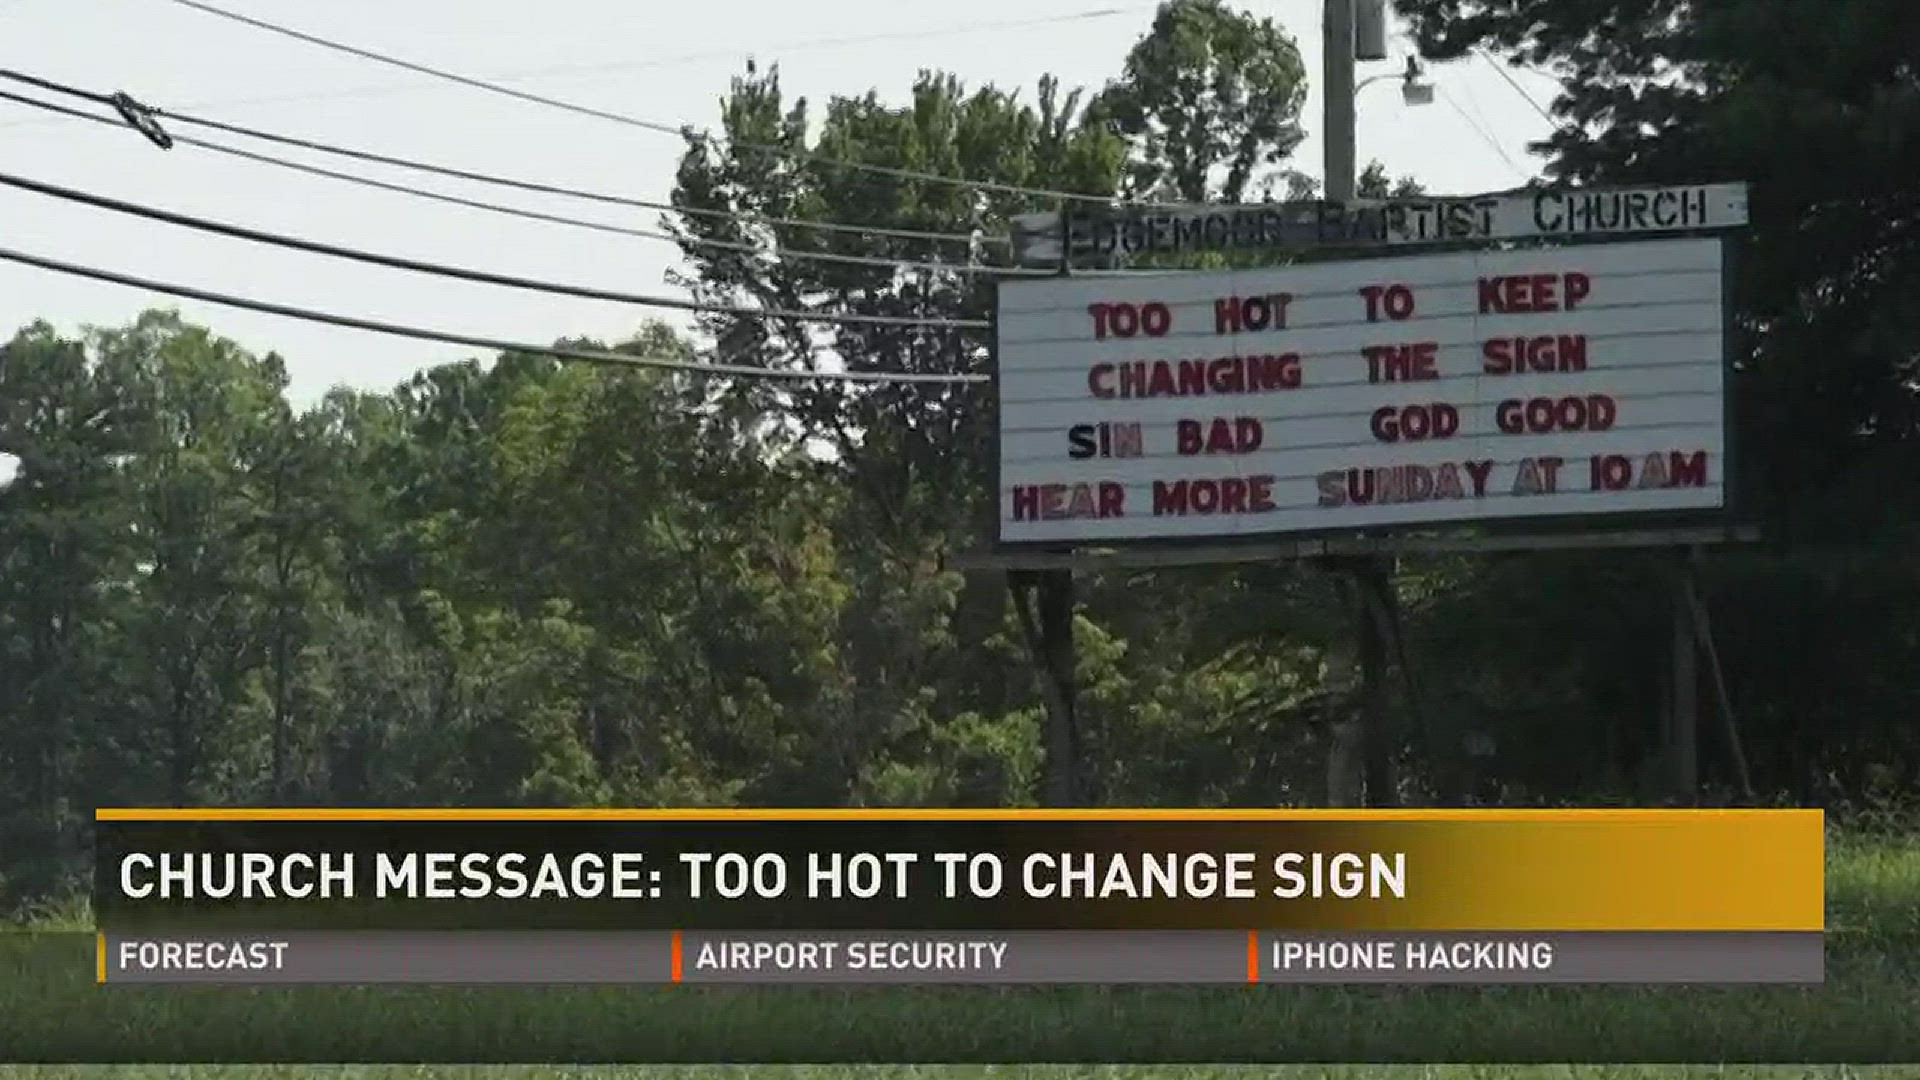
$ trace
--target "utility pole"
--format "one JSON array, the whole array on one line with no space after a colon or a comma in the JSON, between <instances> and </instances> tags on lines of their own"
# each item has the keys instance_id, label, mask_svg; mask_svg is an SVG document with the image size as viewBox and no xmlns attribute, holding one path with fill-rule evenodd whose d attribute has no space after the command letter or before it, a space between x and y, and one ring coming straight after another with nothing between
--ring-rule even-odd
<instances>
[{"instance_id":1,"label":"utility pole","mask_svg":"<svg viewBox=\"0 0 1920 1080\"><path fill-rule=\"evenodd\" d=\"M1030 646L1041 686L1046 715L1043 796L1046 806L1069 807L1080 805L1084 795L1080 779L1083 768L1077 713L1077 665L1074 634L1075 582L1071 568L1010 574L1013 599ZM1064 279L1072 275L1073 208L1064 198L1059 207L1060 239L1059 276Z\"/></svg>"},{"instance_id":2,"label":"utility pole","mask_svg":"<svg viewBox=\"0 0 1920 1080\"><path fill-rule=\"evenodd\" d=\"M1391 603L1391 578L1387 566L1378 556L1364 556L1351 562L1359 684L1359 716L1345 731L1337 733L1329 764L1329 797L1335 804L1359 801L1375 807L1397 803L1388 735L1385 671L1387 644L1376 606ZM1357 184L1356 105L1356 0L1323 0L1324 188L1326 201L1342 205L1355 200Z\"/></svg>"},{"instance_id":3,"label":"utility pole","mask_svg":"<svg viewBox=\"0 0 1920 1080\"><path fill-rule=\"evenodd\" d=\"M1345 204L1354 198L1357 179L1355 117L1355 0L1323 0L1323 70L1325 161L1325 194L1328 201Z\"/></svg>"}]
</instances>

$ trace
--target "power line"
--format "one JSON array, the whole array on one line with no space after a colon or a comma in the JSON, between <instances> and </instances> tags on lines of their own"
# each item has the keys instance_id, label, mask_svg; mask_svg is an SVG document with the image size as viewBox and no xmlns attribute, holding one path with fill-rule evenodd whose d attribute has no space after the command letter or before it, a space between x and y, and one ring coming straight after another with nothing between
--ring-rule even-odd
<instances>
[{"instance_id":1,"label":"power line","mask_svg":"<svg viewBox=\"0 0 1920 1080\"><path fill-rule=\"evenodd\" d=\"M919 41L929 38L943 39L952 35L983 33L1097 20L1153 10L1157 4L1137 4L994 22L978 22L847 37L818 38L759 46L762 52L785 54L893 41ZM752 54L754 49L737 47L724 51L716 50L651 57L643 61L630 60L558 65L490 74L488 78L505 81L584 75L598 76L708 61L733 61ZM248 98L195 102L188 108L224 108L339 99L405 92L420 89L419 84L410 82L331 90L314 90Z\"/></svg>"},{"instance_id":2,"label":"power line","mask_svg":"<svg viewBox=\"0 0 1920 1080\"><path fill-rule=\"evenodd\" d=\"M769 249L753 243L684 236L515 207L334 170L186 136L172 136L175 143L228 155L244 160L400 194L520 218L645 239L790 259L894 269L922 269L970 274L1044 277L1049 271L1024 268L984 266L824 252L802 251L776 246ZM97 115L1 90L0 98L116 128L125 127L122 119Z\"/></svg>"},{"instance_id":3,"label":"power line","mask_svg":"<svg viewBox=\"0 0 1920 1080\"><path fill-rule=\"evenodd\" d=\"M899 326L950 329L989 329L987 320L929 319L920 317L830 313L780 309L752 308L632 293L515 276L406 258L265 231L128 202L67 187L0 173L0 184L121 213L235 238L398 269L532 291L685 311L849 325Z\"/></svg>"},{"instance_id":4,"label":"power line","mask_svg":"<svg viewBox=\"0 0 1920 1080\"><path fill-rule=\"evenodd\" d=\"M763 46L769 51L798 51L895 41L919 42L928 39L964 34L988 33L1042 26L1091 21L1155 10L1158 2L1106 7L990 22L973 21L962 24L843 37L818 38L774 46ZM711 51L650 58L638 64L630 60L553 66L492 76L501 79L536 78L599 71L655 68L678 63L735 59L754 50L735 48L725 51Z\"/></svg>"},{"instance_id":5,"label":"power line","mask_svg":"<svg viewBox=\"0 0 1920 1080\"><path fill-rule=\"evenodd\" d=\"M715 363L528 344L416 327L277 304L74 264L0 247L0 259L51 271L220 305L307 321L391 335L505 352L518 352L588 362L675 370L701 374L812 381L970 384L990 381L986 375L851 371L835 372L803 371Z\"/></svg>"},{"instance_id":6,"label":"power line","mask_svg":"<svg viewBox=\"0 0 1920 1080\"><path fill-rule=\"evenodd\" d=\"M533 103L647 130L693 139L698 133L688 125L671 125L571 102L448 71L326 38L194 0L172 0L182 6L327 49ZM814 152L771 144L732 140L736 147L795 157L821 164L914 180L949 184L971 189L1058 200L1067 200L1109 205L1115 200L1100 196L949 176L918 170L831 158Z\"/></svg>"},{"instance_id":7,"label":"power line","mask_svg":"<svg viewBox=\"0 0 1920 1080\"><path fill-rule=\"evenodd\" d=\"M274 133L260 129L188 115L167 109L153 108L149 111L157 117L322 153L538 193L565 196L609 204L662 211L712 219L735 220L864 236L949 242L1009 244L1010 240L1004 237L875 226L779 217L762 217L731 211L686 206L474 171Z\"/></svg>"},{"instance_id":8,"label":"power line","mask_svg":"<svg viewBox=\"0 0 1920 1080\"><path fill-rule=\"evenodd\" d=\"M1489 118L1488 114L1480 107L1477 96L1470 82L1463 80L1459 86L1459 90L1463 93L1465 99L1464 104L1466 109L1480 125L1491 131L1495 126Z\"/></svg>"},{"instance_id":9,"label":"power line","mask_svg":"<svg viewBox=\"0 0 1920 1080\"><path fill-rule=\"evenodd\" d=\"M1563 127L1562 123L1535 99L1492 54L1483 48L1476 48L1475 52L1518 94L1531 106L1536 113L1557 129Z\"/></svg>"},{"instance_id":10,"label":"power line","mask_svg":"<svg viewBox=\"0 0 1920 1080\"><path fill-rule=\"evenodd\" d=\"M1467 113L1444 87L1439 87L1440 95L1454 112L1463 119L1498 156L1522 179L1527 178L1530 174L1519 166L1508 152L1486 128Z\"/></svg>"},{"instance_id":11,"label":"power line","mask_svg":"<svg viewBox=\"0 0 1920 1080\"><path fill-rule=\"evenodd\" d=\"M1005 237L977 237L971 234L749 215L731 211L689 207L545 182L501 176L323 142L205 118L139 103L139 108L149 115L302 149L369 162L533 192L577 198L607 204L685 214L689 216L737 220L858 235L970 243L976 241L1004 244L1011 242ZM81 88L10 69L0 69L0 78L118 108L115 95ZM13 98L31 103L31 99Z\"/></svg>"}]
</instances>

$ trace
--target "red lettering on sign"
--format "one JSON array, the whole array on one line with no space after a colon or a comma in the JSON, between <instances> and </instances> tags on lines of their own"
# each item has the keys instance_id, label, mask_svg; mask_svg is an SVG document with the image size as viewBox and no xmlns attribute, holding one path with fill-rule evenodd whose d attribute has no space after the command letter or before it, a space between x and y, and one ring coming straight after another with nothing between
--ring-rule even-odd
<instances>
[{"instance_id":1,"label":"red lettering on sign","mask_svg":"<svg viewBox=\"0 0 1920 1080\"><path fill-rule=\"evenodd\" d=\"M1475 462L1467 462L1462 465L1468 473L1473 485L1473 493L1476 498L1485 496L1488 482L1493 464L1491 460Z\"/></svg>"},{"instance_id":2,"label":"red lettering on sign","mask_svg":"<svg viewBox=\"0 0 1920 1080\"><path fill-rule=\"evenodd\" d=\"M1402 321L1411 317L1415 310L1415 296L1407 286L1400 284L1364 286L1359 291L1365 302L1367 318L1371 322L1379 322L1382 316L1394 321Z\"/></svg>"},{"instance_id":3,"label":"red lettering on sign","mask_svg":"<svg viewBox=\"0 0 1920 1080\"><path fill-rule=\"evenodd\" d=\"M1459 414L1457 408L1448 404L1436 403L1425 405L1387 406L1377 410L1372 415L1370 429L1375 438L1382 442L1417 441L1449 438L1459 431Z\"/></svg>"},{"instance_id":4,"label":"red lettering on sign","mask_svg":"<svg viewBox=\"0 0 1920 1080\"><path fill-rule=\"evenodd\" d=\"M1300 388L1302 381L1301 357L1295 353L1228 357L1207 360L1180 360L1126 361L1113 366L1117 368L1117 393L1105 396L1129 399L1174 396L1225 395ZM1114 385L1106 373L1097 369L1089 374L1090 386L1096 390Z\"/></svg>"},{"instance_id":5,"label":"red lettering on sign","mask_svg":"<svg viewBox=\"0 0 1920 1080\"><path fill-rule=\"evenodd\" d=\"M1617 406L1611 397L1604 395L1589 395L1585 397L1510 399L1500 402L1495 411L1496 427L1505 434L1544 434L1553 432L1604 431L1611 429L1617 417Z\"/></svg>"},{"instance_id":6,"label":"red lettering on sign","mask_svg":"<svg viewBox=\"0 0 1920 1080\"><path fill-rule=\"evenodd\" d=\"M1369 383L1391 382L1424 381L1437 379L1437 342L1425 342L1405 345L1384 345L1364 346L1361 351L1368 364Z\"/></svg>"},{"instance_id":7,"label":"red lettering on sign","mask_svg":"<svg viewBox=\"0 0 1920 1080\"><path fill-rule=\"evenodd\" d=\"M1596 491L1623 490L1631 481L1632 465L1623 455L1613 454L1609 455L1595 455L1590 461L1590 488Z\"/></svg>"},{"instance_id":8,"label":"red lettering on sign","mask_svg":"<svg viewBox=\"0 0 1920 1080\"><path fill-rule=\"evenodd\" d=\"M1032 485L1015 485L1012 491L1012 513L1015 521L1027 521L1037 519L1039 515L1039 488Z\"/></svg>"},{"instance_id":9,"label":"red lettering on sign","mask_svg":"<svg viewBox=\"0 0 1920 1080\"><path fill-rule=\"evenodd\" d=\"M1267 512L1275 509L1270 492L1274 479L1270 474L1252 477L1204 478L1153 482L1154 515L1161 516L1209 515L1219 513Z\"/></svg>"},{"instance_id":10,"label":"red lettering on sign","mask_svg":"<svg viewBox=\"0 0 1920 1080\"><path fill-rule=\"evenodd\" d=\"M1272 497L1272 486L1274 479L1271 475L1261 475L1247 478L1249 489L1248 512L1270 512L1277 508Z\"/></svg>"},{"instance_id":11,"label":"red lettering on sign","mask_svg":"<svg viewBox=\"0 0 1920 1080\"><path fill-rule=\"evenodd\" d=\"M1566 301L1566 310L1572 311L1591 294L1591 280L1587 274L1579 272L1572 272L1565 275L1564 282Z\"/></svg>"},{"instance_id":12,"label":"red lettering on sign","mask_svg":"<svg viewBox=\"0 0 1920 1080\"><path fill-rule=\"evenodd\" d=\"M1595 491L1621 491L1636 487L1643 489L1659 489L1683 487L1705 487L1708 481L1708 454L1704 451L1668 451L1650 453L1636 466L1634 460L1619 454L1594 455L1589 460L1589 487Z\"/></svg>"},{"instance_id":13,"label":"red lettering on sign","mask_svg":"<svg viewBox=\"0 0 1920 1080\"><path fill-rule=\"evenodd\" d=\"M1171 325L1171 311L1165 303L1154 302L1143 306L1141 316L1142 328L1149 337L1161 337L1167 333Z\"/></svg>"},{"instance_id":14,"label":"red lettering on sign","mask_svg":"<svg viewBox=\"0 0 1920 1080\"><path fill-rule=\"evenodd\" d=\"M1671 455L1670 476L1672 486L1704 487L1707 483L1708 465L1708 454L1704 451L1696 451L1683 456L1681 451L1673 451Z\"/></svg>"},{"instance_id":15,"label":"red lettering on sign","mask_svg":"<svg viewBox=\"0 0 1920 1080\"><path fill-rule=\"evenodd\" d=\"M1124 516L1125 488L1118 482L1105 481L1097 483L1014 485L1011 492L1014 521L1059 520L1085 518L1107 518Z\"/></svg>"},{"instance_id":16,"label":"red lettering on sign","mask_svg":"<svg viewBox=\"0 0 1920 1080\"><path fill-rule=\"evenodd\" d=\"M1293 297L1288 293L1275 293L1258 296L1245 297L1231 296L1215 300L1216 334L1222 334L1286 329L1288 308Z\"/></svg>"},{"instance_id":17,"label":"red lettering on sign","mask_svg":"<svg viewBox=\"0 0 1920 1080\"><path fill-rule=\"evenodd\" d=\"M1478 279L1479 313L1484 314L1519 314L1552 312L1573 309L1591 295L1592 285L1589 275L1578 272L1562 274L1507 275Z\"/></svg>"},{"instance_id":18,"label":"red lettering on sign","mask_svg":"<svg viewBox=\"0 0 1920 1080\"><path fill-rule=\"evenodd\" d=\"M1247 508L1248 486L1245 478L1229 478L1221 481L1221 511L1227 513L1244 513Z\"/></svg>"},{"instance_id":19,"label":"red lettering on sign","mask_svg":"<svg viewBox=\"0 0 1920 1080\"><path fill-rule=\"evenodd\" d=\"M1151 302L1138 305L1124 302L1090 304L1087 310L1094 321L1094 335L1097 340L1105 340L1110 336L1125 339L1132 338L1143 332L1150 337L1160 337L1166 334L1171 325L1171 311L1164 302Z\"/></svg>"},{"instance_id":20,"label":"red lettering on sign","mask_svg":"<svg viewBox=\"0 0 1920 1080\"><path fill-rule=\"evenodd\" d=\"M1523 373L1568 373L1581 372L1587 369L1588 340L1585 335L1559 335L1492 339L1483 344L1483 373L1499 375Z\"/></svg>"},{"instance_id":21,"label":"red lettering on sign","mask_svg":"<svg viewBox=\"0 0 1920 1080\"><path fill-rule=\"evenodd\" d=\"M1089 389L1095 398L1110 399L1115 396L1115 390L1113 385L1114 365L1104 363L1093 365L1089 371L1088 380Z\"/></svg>"},{"instance_id":22,"label":"red lettering on sign","mask_svg":"<svg viewBox=\"0 0 1920 1080\"><path fill-rule=\"evenodd\" d=\"M1259 449L1264 441L1264 427L1257 418L1241 417L1232 419L1216 418L1205 424L1196 420L1179 420L1176 425L1176 450L1182 457L1198 454L1244 454Z\"/></svg>"}]
</instances>

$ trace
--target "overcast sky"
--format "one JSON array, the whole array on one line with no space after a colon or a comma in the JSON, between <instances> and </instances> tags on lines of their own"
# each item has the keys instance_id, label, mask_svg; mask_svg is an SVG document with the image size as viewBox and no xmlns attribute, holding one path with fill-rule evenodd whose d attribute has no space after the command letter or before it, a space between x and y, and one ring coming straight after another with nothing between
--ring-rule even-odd
<instances>
[{"instance_id":1,"label":"overcast sky","mask_svg":"<svg viewBox=\"0 0 1920 1080\"><path fill-rule=\"evenodd\" d=\"M748 55L780 65L786 92L815 100L872 90L897 101L922 67L949 70L976 84L1029 88L1046 71L1073 85L1098 86L1115 73L1126 50L1148 26L1155 4L1126 0L974 0L964 7L913 0L702 0L541 0L214 0L220 6L368 48L593 106L669 123L715 124L718 100ZM242 124L493 172L665 199L681 143L677 138L522 102L338 54L159 0L0 0L0 65ZM5 171L168 209L425 259L639 292L673 293L663 274L679 257L671 244L522 221L296 174L182 146L163 153L132 132L54 116L0 100L0 149ZM532 343L578 334L618 341L649 314L632 307L453 282L200 234L0 188L0 247L283 303ZM124 323L148 306L172 307L251 348L286 356L296 399L305 403L335 384L387 389L418 368L471 355L468 351L205 305L0 262L0 334L42 317L63 330ZM1525 149L1548 125L1486 60L1434 68L1435 103L1408 108L1389 77L1360 91L1359 162L1376 159L1442 193L1511 188L1539 168ZM1304 116L1310 134L1297 166L1319 175L1319 0L1257 0L1244 6L1277 21L1298 40L1316 89ZM556 212L655 228L658 216L388 172L396 180ZM1552 98L1552 82L1524 71L1514 76L1539 102ZM1361 77L1398 71L1408 45L1399 40L1394 61L1361 65ZM1116 13L1033 26L1036 20L1119 9Z\"/></svg>"}]
</instances>

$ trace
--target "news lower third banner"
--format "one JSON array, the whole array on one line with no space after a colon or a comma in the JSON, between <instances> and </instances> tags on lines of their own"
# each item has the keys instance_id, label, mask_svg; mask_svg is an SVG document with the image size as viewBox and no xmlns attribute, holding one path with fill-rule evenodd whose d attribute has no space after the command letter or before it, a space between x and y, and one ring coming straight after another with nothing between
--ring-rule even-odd
<instances>
[{"instance_id":1,"label":"news lower third banner","mask_svg":"<svg viewBox=\"0 0 1920 1080\"><path fill-rule=\"evenodd\" d=\"M1824 821L1819 811L622 811L102 810L97 813L97 979L106 984L787 984L1820 983L1824 977Z\"/></svg>"}]
</instances>

